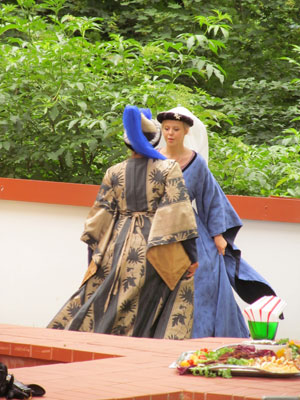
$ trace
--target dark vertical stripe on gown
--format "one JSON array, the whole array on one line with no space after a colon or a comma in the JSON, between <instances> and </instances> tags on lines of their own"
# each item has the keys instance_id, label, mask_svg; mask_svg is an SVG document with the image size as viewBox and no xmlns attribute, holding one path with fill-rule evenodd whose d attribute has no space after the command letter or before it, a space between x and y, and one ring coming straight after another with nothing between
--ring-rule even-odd
<instances>
[{"instance_id":1,"label":"dark vertical stripe on gown","mask_svg":"<svg viewBox=\"0 0 300 400\"><path fill-rule=\"evenodd\" d=\"M127 164L126 173L126 195L127 211L144 211L148 209L147 196L146 190L147 170L148 158L136 158L134 159L129 159Z\"/></svg>"}]
</instances>

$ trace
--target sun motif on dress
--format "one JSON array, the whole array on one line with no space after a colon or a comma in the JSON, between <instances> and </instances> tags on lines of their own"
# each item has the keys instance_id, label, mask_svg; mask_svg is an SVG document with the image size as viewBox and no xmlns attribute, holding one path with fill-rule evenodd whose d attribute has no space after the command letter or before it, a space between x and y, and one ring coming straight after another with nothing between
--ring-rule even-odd
<instances>
[{"instance_id":1,"label":"sun motif on dress","mask_svg":"<svg viewBox=\"0 0 300 400\"><path fill-rule=\"evenodd\" d=\"M178 336L174 334L171 334L166 337L168 339L175 340L179 340L179 337Z\"/></svg>"},{"instance_id":2,"label":"sun motif on dress","mask_svg":"<svg viewBox=\"0 0 300 400\"><path fill-rule=\"evenodd\" d=\"M136 302L137 301L128 299L123 301L120 307L120 312L126 314L134 312L136 308Z\"/></svg>"},{"instance_id":3,"label":"sun motif on dress","mask_svg":"<svg viewBox=\"0 0 300 400\"><path fill-rule=\"evenodd\" d=\"M182 301L189 304L193 304L193 292L190 287L184 287L180 292L179 296Z\"/></svg>"},{"instance_id":4,"label":"sun motif on dress","mask_svg":"<svg viewBox=\"0 0 300 400\"><path fill-rule=\"evenodd\" d=\"M58 321L55 321L52 326L49 326L53 329L57 329L62 330L65 328L65 324L62 323Z\"/></svg>"},{"instance_id":5,"label":"sun motif on dress","mask_svg":"<svg viewBox=\"0 0 300 400\"><path fill-rule=\"evenodd\" d=\"M67 308L67 312L70 317L74 317L80 309L81 307L81 303L79 299L75 299L74 301L70 302Z\"/></svg>"},{"instance_id":6,"label":"sun motif on dress","mask_svg":"<svg viewBox=\"0 0 300 400\"><path fill-rule=\"evenodd\" d=\"M111 187L103 183L102 183L99 191L96 198L96 202L101 202L103 198L103 196L104 198L106 194L111 188Z\"/></svg>"},{"instance_id":7,"label":"sun motif on dress","mask_svg":"<svg viewBox=\"0 0 300 400\"><path fill-rule=\"evenodd\" d=\"M89 312L86 314L84 319L79 329L79 331L84 332L93 332L94 330L94 321L92 317L92 314L89 308Z\"/></svg>"},{"instance_id":8,"label":"sun motif on dress","mask_svg":"<svg viewBox=\"0 0 300 400\"><path fill-rule=\"evenodd\" d=\"M157 196L153 195L153 197L150 201L149 204L150 202L150 209L152 210L156 210L158 207L159 203L161 199L161 195L159 193ZM153 192L155 191L154 189L156 188L153 188Z\"/></svg>"},{"instance_id":9,"label":"sun motif on dress","mask_svg":"<svg viewBox=\"0 0 300 400\"><path fill-rule=\"evenodd\" d=\"M126 335L126 328L128 328L124 325L119 325L115 326L112 330L112 334L117 335L123 336Z\"/></svg>"},{"instance_id":10,"label":"sun motif on dress","mask_svg":"<svg viewBox=\"0 0 300 400\"><path fill-rule=\"evenodd\" d=\"M177 182L170 182L170 183L166 188L166 195L169 201L169 203L173 203L178 201L180 194L179 189L178 191L178 187L176 183Z\"/></svg>"},{"instance_id":11,"label":"sun motif on dress","mask_svg":"<svg viewBox=\"0 0 300 400\"><path fill-rule=\"evenodd\" d=\"M143 250L144 249L131 247L128 254L127 259L128 263L133 264L140 264L144 262L144 254Z\"/></svg>"},{"instance_id":12,"label":"sun motif on dress","mask_svg":"<svg viewBox=\"0 0 300 400\"><path fill-rule=\"evenodd\" d=\"M110 178L112 187L115 188L118 186L122 186L124 182L123 183L123 178L121 173L117 173L113 172L112 173Z\"/></svg>"},{"instance_id":13,"label":"sun motif on dress","mask_svg":"<svg viewBox=\"0 0 300 400\"><path fill-rule=\"evenodd\" d=\"M165 179L164 176L163 172L159 169L158 168L154 168L150 173L149 175L149 179L151 183L162 184L163 184Z\"/></svg>"},{"instance_id":14,"label":"sun motif on dress","mask_svg":"<svg viewBox=\"0 0 300 400\"><path fill-rule=\"evenodd\" d=\"M189 199L188 191L187 190L183 180L181 178L177 183L177 187L179 191L179 196L178 200L181 201Z\"/></svg>"},{"instance_id":15,"label":"sun motif on dress","mask_svg":"<svg viewBox=\"0 0 300 400\"><path fill-rule=\"evenodd\" d=\"M98 287L99 286L101 282L105 279L109 272L109 270L108 266L104 266L104 265L99 267L95 276L95 281L98 277L98 282L96 282L96 286L98 283Z\"/></svg>"}]
</instances>

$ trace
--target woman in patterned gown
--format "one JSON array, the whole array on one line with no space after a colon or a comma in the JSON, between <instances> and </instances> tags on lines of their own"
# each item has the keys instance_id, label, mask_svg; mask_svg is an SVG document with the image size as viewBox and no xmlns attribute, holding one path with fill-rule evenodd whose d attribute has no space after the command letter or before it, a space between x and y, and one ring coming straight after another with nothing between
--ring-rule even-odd
<instances>
[{"instance_id":1,"label":"woman in patterned gown","mask_svg":"<svg viewBox=\"0 0 300 400\"><path fill-rule=\"evenodd\" d=\"M246 303L251 303L263 296L276 295L266 280L241 257L241 252L237 247L234 242L239 230L242 226L242 222L207 166L207 160L186 145L186 136L197 118L188 110L182 107L177 107L168 111L159 113L157 119L162 125L162 130L165 146L158 150L168 158L177 160L181 167L190 198L195 206L195 212L199 235L196 241L199 257L199 265L194 278L194 311L193 338L214 336L227 337L249 337L249 332L243 316L234 296L232 288ZM186 124L186 115L191 118L190 124Z\"/></svg>"},{"instance_id":2,"label":"woman in patterned gown","mask_svg":"<svg viewBox=\"0 0 300 400\"><path fill-rule=\"evenodd\" d=\"M130 158L108 169L104 177L96 200L88 215L81 239L86 243L93 252L90 264L80 287L61 309L48 325L49 328L85 331L140 337L183 339L191 337L193 320L193 275L198 265L195 239L198 235L196 222L180 168L176 162L167 159L153 148L160 141L160 126L153 121L149 110L141 110L133 106L127 106L124 111L123 120L125 130L124 141L133 152Z\"/></svg>"}]
</instances>

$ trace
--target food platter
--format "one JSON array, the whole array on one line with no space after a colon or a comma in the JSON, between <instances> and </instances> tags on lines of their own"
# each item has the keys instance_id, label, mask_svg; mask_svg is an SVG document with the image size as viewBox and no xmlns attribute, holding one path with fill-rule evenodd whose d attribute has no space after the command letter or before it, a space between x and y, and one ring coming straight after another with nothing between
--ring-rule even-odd
<instances>
[{"instance_id":1,"label":"food platter","mask_svg":"<svg viewBox=\"0 0 300 400\"><path fill-rule=\"evenodd\" d=\"M248 377L283 378L287 378L300 377L300 345L292 345L294 352L292 356L290 343L277 345L277 343L257 343L257 347L251 342L247 341L245 342L235 343L220 347L214 350L203 349L194 351L192 350L184 352L180 355L178 359L169 366L171 368L176 368L180 375L188 374L192 374L196 376L203 376L210 377L221 376L225 378L230 378L235 376Z\"/></svg>"},{"instance_id":2,"label":"food platter","mask_svg":"<svg viewBox=\"0 0 300 400\"><path fill-rule=\"evenodd\" d=\"M246 345L254 345L256 349L263 349L268 350L266 349L272 350L275 352L276 352L281 349L289 347L287 343L281 343L274 340L247 340L242 342L241 343L241 344Z\"/></svg>"},{"instance_id":3,"label":"food platter","mask_svg":"<svg viewBox=\"0 0 300 400\"><path fill-rule=\"evenodd\" d=\"M220 364L210 367L208 367L210 371L214 372L218 372L226 369L226 370L230 369L231 376L257 377L276 378L283 378L300 377L300 372L275 372L264 370L259 368L243 366L230 365L226 364ZM191 367L191 373L193 373L193 369Z\"/></svg>"},{"instance_id":4,"label":"food platter","mask_svg":"<svg viewBox=\"0 0 300 400\"><path fill-rule=\"evenodd\" d=\"M288 346L287 342L282 344L272 340L246 340L238 343L233 343L228 346L232 347L242 345L250 346L254 346L258 350L271 350L275 352L276 352L281 349L289 347ZM221 346L217 348L214 350L218 350L227 346Z\"/></svg>"}]
</instances>

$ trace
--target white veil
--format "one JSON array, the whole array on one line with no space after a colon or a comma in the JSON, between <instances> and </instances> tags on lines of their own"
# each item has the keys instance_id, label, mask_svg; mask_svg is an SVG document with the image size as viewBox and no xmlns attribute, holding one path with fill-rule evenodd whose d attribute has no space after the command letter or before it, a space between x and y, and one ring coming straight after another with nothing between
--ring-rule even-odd
<instances>
[{"instance_id":1,"label":"white veil","mask_svg":"<svg viewBox=\"0 0 300 400\"><path fill-rule=\"evenodd\" d=\"M167 111L177 113L188 116L193 119L194 123L192 127L190 127L189 131L184 140L184 146L199 153L205 160L208 164L208 138L206 128L204 124L192 113L184 107L176 107ZM159 148L167 146L166 145L165 141L162 134L161 140L158 145Z\"/></svg>"}]
</instances>

